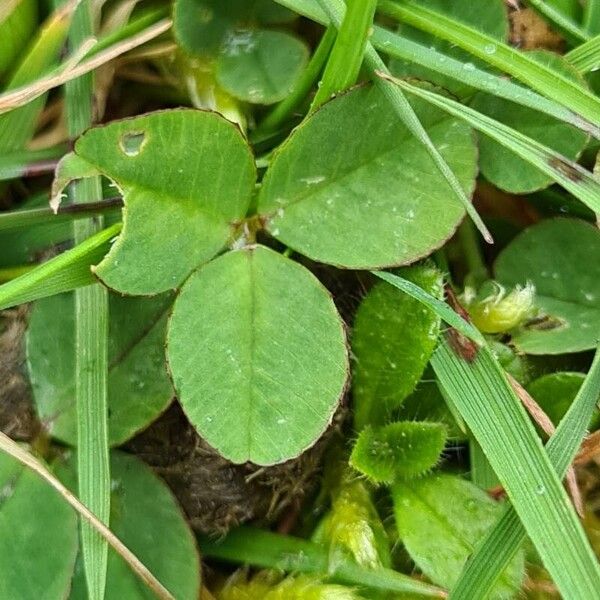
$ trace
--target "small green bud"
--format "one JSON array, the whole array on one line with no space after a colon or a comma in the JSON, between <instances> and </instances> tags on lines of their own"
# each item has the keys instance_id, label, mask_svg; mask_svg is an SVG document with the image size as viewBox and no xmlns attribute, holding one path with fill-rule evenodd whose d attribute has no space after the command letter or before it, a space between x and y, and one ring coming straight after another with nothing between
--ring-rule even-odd
<instances>
[{"instance_id":1,"label":"small green bud","mask_svg":"<svg viewBox=\"0 0 600 600\"><path fill-rule=\"evenodd\" d=\"M465 288L462 299L476 327L484 333L505 333L515 328L535 313L535 288L530 282L523 286L518 285L509 292L500 284L494 281L485 282L478 292L469 287Z\"/></svg>"}]
</instances>

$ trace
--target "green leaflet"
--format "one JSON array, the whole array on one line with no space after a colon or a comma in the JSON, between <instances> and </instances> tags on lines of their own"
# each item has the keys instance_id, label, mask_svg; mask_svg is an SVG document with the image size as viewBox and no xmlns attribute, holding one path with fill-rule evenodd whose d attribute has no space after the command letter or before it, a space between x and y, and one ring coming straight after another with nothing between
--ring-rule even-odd
<instances>
[{"instance_id":1,"label":"green leaflet","mask_svg":"<svg viewBox=\"0 0 600 600\"><path fill-rule=\"evenodd\" d=\"M176 301L168 330L168 359L178 397L187 415L202 436L225 457L236 463L252 462L265 465L282 462L299 454L314 443L327 427L339 402L347 380L348 360L343 325L329 294L304 267L263 246L252 246L224 255L198 270L186 283Z\"/></svg>"},{"instance_id":2,"label":"green leaflet","mask_svg":"<svg viewBox=\"0 0 600 600\"><path fill-rule=\"evenodd\" d=\"M351 466L374 482L391 484L400 479L408 479L421 476L436 465L444 448L446 440L446 429L442 424L410 421L392 423L376 429L367 426L361 431L353 448L350 460Z\"/></svg>"},{"instance_id":3,"label":"green leaflet","mask_svg":"<svg viewBox=\"0 0 600 600\"><path fill-rule=\"evenodd\" d=\"M374 286L364 298L355 315L352 336L352 350L355 360L353 375L354 426L359 431L367 425L381 425L388 422L392 411L400 407L403 401L414 389L422 375L436 344L440 326L440 318L430 309L423 307L420 302L389 284L381 282ZM398 273L439 300L443 297L442 277L438 269L428 266L414 266Z\"/></svg>"},{"instance_id":4,"label":"green leaflet","mask_svg":"<svg viewBox=\"0 0 600 600\"><path fill-rule=\"evenodd\" d=\"M464 216L464 209L435 165L424 147L397 118L397 114L377 87L364 87L349 92L329 102L307 119L278 150L263 181L257 209L266 222L266 228L276 239L314 260L351 268L377 268L410 263L430 253L450 236ZM476 171L475 151L470 129L417 101L414 107L432 139L459 179L467 195L471 195Z\"/></svg>"},{"instance_id":5,"label":"green leaflet","mask_svg":"<svg viewBox=\"0 0 600 600\"><path fill-rule=\"evenodd\" d=\"M471 483L449 475L437 475L394 485L392 491L396 521L400 537L411 557L426 576L436 583L445 587L451 587L458 577L462 568L480 540L501 514L503 508L488 497L486 493ZM521 552L503 573L494 589L492 598L512 598L519 589L524 572L523 556Z\"/></svg>"},{"instance_id":6,"label":"green leaflet","mask_svg":"<svg viewBox=\"0 0 600 600\"><path fill-rule=\"evenodd\" d=\"M513 340L520 350L533 354L559 354L587 350L596 347L600 322L600 234L596 228L582 221L571 219L558 218L544 221L525 230L502 251L495 264L495 272L497 280L508 286L532 282L536 288L536 302L541 312L540 319L532 320L513 333Z\"/></svg>"},{"instance_id":7,"label":"green leaflet","mask_svg":"<svg viewBox=\"0 0 600 600\"><path fill-rule=\"evenodd\" d=\"M108 416L109 440L111 445L120 445L146 426L163 412L175 395L165 367L164 343L167 318L172 301L170 294L151 298L124 298L111 293L109 300L108 393ZM77 446L75 400L74 361L74 301L72 295L58 295L36 302L30 317L27 338L27 351L30 379L37 411L49 435L65 443Z\"/></svg>"},{"instance_id":8,"label":"green leaflet","mask_svg":"<svg viewBox=\"0 0 600 600\"><path fill-rule=\"evenodd\" d=\"M284 99L290 92L299 78L308 60L308 48L302 40L285 32L264 30L240 32L237 39L230 38L217 64L216 73L217 80L223 89L240 100L256 104L272 104Z\"/></svg>"},{"instance_id":9,"label":"green leaflet","mask_svg":"<svg viewBox=\"0 0 600 600\"><path fill-rule=\"evenodd\" d=\"M249 206L256 175L253 158L245 141L236 127L215 113L184 109L158 112L91 129L79 138L75 146L75 154L68 155L59 166L53 196L57 198L68 180L98 172L110 178L123 192L125 207L123 211L123 232L107 256L95 269L95 273L109 287L123 293L135 295L150 295L179 287L192 270L218 253L233 236L236 221L244 217Z\"/></svg>"},{"instance_id":10,"label":"green leaflet","mask_svg":"<svg viewBox=\"0 0 600 600\"><path fill-rule=\"evenodd\" d=\"M4 453L0 453L0 598L64 598L68 593L77 551L77 520L75 514L59 495L35 474Z\"/></svg>"},{"instance_id":11,"label":"green leaflet","mask_svg":"<svg viewBox=\"0 0 600 600\"><path fill-rule=\"evenodd\" d=\"M527 387L528 391L555 425L557 427L577 396L585 379L585 374L577 372L556 372L545 375L531 382ZM596 409L588 427L592 430L597 428L600 418L598 411Z\"/></svg>"},{"instance_id":12,"label":"green leaflet","mask_svg":"<svg viewBox=\"0 0 600 600\"><path fill-rule=\"evenodd\" d=\"M287 32L262 29L263 25L279 25L294 18L293 13L269 0L248 1L244 0L231 0L224 2L217 0L177 0L174 4L174 31L176 39L183 49L205 61L207 70L215 69L218 84L229 93L240 100L256 104L272 104L286 97L298 80L308 59L308 49L304 41Z\"/></svg>"}]
</instances>

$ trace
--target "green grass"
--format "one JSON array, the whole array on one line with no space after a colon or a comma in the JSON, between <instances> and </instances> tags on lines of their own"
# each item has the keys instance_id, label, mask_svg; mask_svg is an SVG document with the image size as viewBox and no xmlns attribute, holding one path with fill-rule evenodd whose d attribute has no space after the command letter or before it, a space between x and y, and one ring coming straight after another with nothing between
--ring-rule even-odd
<instances>
[{"instance_id":1,"label":"green grass","mask_svg":"<svg viewBox=\"0 0 600 600\"><path fill-rule=\"evenodd\" d=\"M523 51L512 43L505 1L492 0L479 15L471 0L229 0L171 0L167 3L11 0L0 7L0 375L0 428L19 439L0 436L0 597L160 598L234 600L240 596L276 600L294 592L358 597L513 598L544 588L539 597L596 598L600 573L593 528L600 480L586 465L572 464L588 432L598 430L600 386L600 257L598 155L600 135L600 2L526 1L563 39L561 57ZM536 397L538 390L556 432L542 434L523 404L523 390ZM586 517L580 520L563 480L574 468L587 485L577 491ZM13 399L22 386L38 423L28 431ZM164 409L170 398L179 403L190 427L174 426L176 409ZM82 519L54 509L66 501ZM44 556L37 551L42 543L57 551Z\"/></svg>"}]
</instances>

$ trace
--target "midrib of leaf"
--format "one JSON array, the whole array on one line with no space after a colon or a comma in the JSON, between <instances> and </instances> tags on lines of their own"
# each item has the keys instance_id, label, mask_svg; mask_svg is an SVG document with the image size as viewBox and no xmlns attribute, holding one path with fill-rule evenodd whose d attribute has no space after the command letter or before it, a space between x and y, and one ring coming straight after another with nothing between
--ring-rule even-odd
<instances>
[{"instance_id":1,"label":"midrib of leaf","mask_svg":"<svg viewBox=\"0 0 600 600\"><path fill-rule=\"evenodd\" d=\"M565 598L593 598L600 587L600 568L570 501L536 432L524 409L509 385L499 365L486 347L480 348L474 361L470 363L455 354L448 343L444 341L433 356L432 365L439 380L482 447L496 473L503 484L515 509L547 568Z\"/></svg>"},{"instance_id":2,"label":"midrib of leaf","mask_svg":"<svg viewBox=\"0 0 600 600\"><path fill-rule=\"evenodd\" d=\"M480 543L463 570L450 595L451 600L460 600L468 597L477 598L487 597L499 575L503 572L526 538L526 532L513 507L509 505L495 525ZM597 350L588 374L575 399L545 447L549 458L559 476L563 477L576 454L587 430L588 423L595 409L597 400L600 395L600 350Z\"/></svg>"},{"instance_id":3,"label":"midrib of leaf","mask_svg":"<svg viewBox=\"0 0 600 600\"><path fill-rule=\"evenodd\" d=\"M108 525L110 516L110 475L107 396L108 362L108 291L98 284L75 290L75 393L77 409L77 458L79 497L102 522ZM88 522L81 522L81 542L85 577L90 600L103 600L105 595L108 554L108 543ZM94 81L92 73L67 83L65 90L65 102L67 125L70 136L74 139L93 124L93 107ZM95 9L93 0L82 0L75 13L69 36L69 42L72 49L76 50L94 33L93 24ZM92 177L76 183L71 192L72 202L77 203L103 196L100 177ZM80 243L97 233L102 226L102 217L91 218L74 223L74 243Z\"/></svg>"},{"instance_id":4,"label":"midrib of leaf","mask_svg":"<svg viewBox=\"0 0 600 600\"><path fill-rule=\"evenodd\" d=\"M453 193L459 200L482 235L490 243L494 242L491 235L460 184L456 176L433 143L410 104L400 89L375 76L377 72L383 72L389 74L387 67L370 42L367 42L364 57L365 64L375 83L394 110L397 116L424 147L432 159L436 167L447 182ZM345 5L343 0L322 0L324 8L328 19L339 31L345 15ZM275 0L279 3L286 5L285 1Z\"/></svg>"},{"instance_id":5,"label":"midrib of leaf","mask_svg":"<svg viewBox=\"0 0 600 600\"><path fill-rule=\"evenodd\" d=\"M112 372L115 368L119 367L128 357L134 349L148 337L153 331L161 320L168 314L172 307L172 303L167 303L165 307L159 310L153 317L152 321L137 334L123 350L119 355L109 362L108 367L108 373Z\"/></svg>"},{"instance_id":6,"label":"midrib of leaf","mask_svg":"<svg viewBox=\"0 0 600 600\"><path fill-rule=\"evenodd\" d=\"M390 0L382 0L379 5L382 13L457 45L487 63L513 76L544 95L567 107L595 125L600 127L600 100L591 92L560 73L542 64L492 37L478 31L464 24L423 6L412 3L397 3ZM485 51L493 46L494 52Z\"/></svg>"}]
</instances>

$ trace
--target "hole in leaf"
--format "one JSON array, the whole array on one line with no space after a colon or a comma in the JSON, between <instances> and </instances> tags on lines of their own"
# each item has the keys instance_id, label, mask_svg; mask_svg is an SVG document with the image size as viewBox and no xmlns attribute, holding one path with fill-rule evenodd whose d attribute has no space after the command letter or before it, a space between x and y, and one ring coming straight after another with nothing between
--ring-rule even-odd
<instances>
[{"instance_id":1,"label":"hole in leaf","mask_svg":"<svg viewBox=\"0 0 600 600\"><path fill-rule=\"evenodd\" d=\"M123 152L125 155L132 157L139 155L144 145L146 136L144 132L128 132L130 133L123 134L120 141L120 145Z\"/></svg>"}]
</instances>

